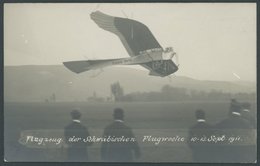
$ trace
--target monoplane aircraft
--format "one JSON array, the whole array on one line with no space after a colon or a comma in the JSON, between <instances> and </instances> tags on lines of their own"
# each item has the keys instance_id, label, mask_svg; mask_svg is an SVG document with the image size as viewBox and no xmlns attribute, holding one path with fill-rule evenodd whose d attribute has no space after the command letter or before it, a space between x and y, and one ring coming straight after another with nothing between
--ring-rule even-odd
<instances>
[{"instance_id":1,"label":"monoplane aircraft","mask_svg":"<svg viewBox=\"0 0 260 166\"><path fill-rule=\"evenodd\" d=\"M173 58L176 54L170 46L165 49L164 50L155 38L147 26L140 22L131 19L125 18L115 17L107 15L99 11L95 11L90 14L91 19L101 28L105 30L113 33L117 35L121 41L130 56L126 58L112 59L91 60L71 61L63 63L67 68L76 73L79 73L90 70L101 69L108 66L119 65L140 65L144 67L150 71L149 75L155 76L159 76L164 77L174 73L178 70L178 66L173 60Z\"/></svg>"}]
</instances>

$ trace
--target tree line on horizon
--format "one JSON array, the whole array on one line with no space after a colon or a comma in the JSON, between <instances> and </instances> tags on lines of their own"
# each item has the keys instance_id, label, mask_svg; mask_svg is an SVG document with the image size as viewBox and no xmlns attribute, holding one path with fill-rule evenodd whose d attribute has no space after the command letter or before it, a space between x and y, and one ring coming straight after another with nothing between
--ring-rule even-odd
<instances>
[{"instance_id":1,"label":"tree line on horizon","mask_svg":"<svg viewBox=\"0 0 260 166\"><path fill-rule=\"evenodd\" d=\"M231 93L225 92L218 90L212 90L208 92L206 91L196 90L184 88L173 87L169 85L164 85L161 89L160 91L142 92L134 92L126 94L124 94L124 90L122 86L121 86L119 82L114 82L110 87L112 96L113 96L115 102L134 102L139 101L143 102L156 101L181 101L186 100L184 101L203 100L228 100L232 98L234 98L247 101L250 100L256 100L256 93Z\"/></svg>"}]
</instances>

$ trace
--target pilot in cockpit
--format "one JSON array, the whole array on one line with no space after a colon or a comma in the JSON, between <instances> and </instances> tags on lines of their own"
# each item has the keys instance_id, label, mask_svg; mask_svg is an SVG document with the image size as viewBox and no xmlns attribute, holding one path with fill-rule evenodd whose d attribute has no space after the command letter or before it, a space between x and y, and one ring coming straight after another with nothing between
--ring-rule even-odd
<instances>
[{"instance_id":1,"label":"pilot in cockpit","mask_svg":"<svg viewBox=\"0 0 260 166\"><path fill-rule=\"evenodd\" d=\"M162 56L163 60L168 60L173 58L176 53L174 52L172 47L168 47L164 49L166 50L163 51L163 55Z\"/></svg>"}]
</instances>

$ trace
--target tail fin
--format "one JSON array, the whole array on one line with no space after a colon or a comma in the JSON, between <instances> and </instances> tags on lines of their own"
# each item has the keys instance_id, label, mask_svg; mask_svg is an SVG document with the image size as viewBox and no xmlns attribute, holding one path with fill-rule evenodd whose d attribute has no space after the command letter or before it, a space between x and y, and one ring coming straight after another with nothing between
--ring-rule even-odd
<instances>
[{"instance_id":1,"label":"tail fin","mask_svg":"<svg viewBox=\"0 0 260 166\"><path fill-rule=\"evenodd\" d=\"M87 61L71 61L67 62L63 62L64 66L65 66L70 70L73 72L78 73L79 73L90 70L90 66L91 64Z\"/></svg>"},{"instance_id":2,"label":"tail fin","mask_svg":"<svg viewBox=\"0 0 260 166\"><path fill-rule=\"evenodd\" d=\"M73 72L78 73L84 72L89 70L103 68L108 66L112 64L110 63L116 59L107 59L105 60L96 60L80 61L75 61L63 62L64 66L65 66L70 70Z\"/></svg>"}]
</instances>

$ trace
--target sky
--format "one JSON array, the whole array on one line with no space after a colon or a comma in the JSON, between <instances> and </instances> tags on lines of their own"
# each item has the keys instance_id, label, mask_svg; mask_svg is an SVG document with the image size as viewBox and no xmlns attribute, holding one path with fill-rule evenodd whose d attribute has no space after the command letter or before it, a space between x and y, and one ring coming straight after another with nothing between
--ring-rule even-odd
<instances>
[{"instance_id":1,"label":"sky","mask_svg":"<svg viewBox=\"0 0 260 166\"><path fill-rule=\"evenodd\" d=\"M98 27L90 17L91 12L98 10L109 15L133 19L141 22L147 25L163 48L171 46L178 55L179 63L179 70L174 74L178 76L185 76L201 80L236 81L247 81L256 82L256 3L147 3L125 3L121 4L117 3L109 4L104 3L100 4L90 3L39 3L4 3L4 66L29 65L54 65L61 64L65 61L118 58L129 57L119 38L115 35ZM135 66L136 69L147 70L139 66Z\"/></svg>"}]
</instances>

